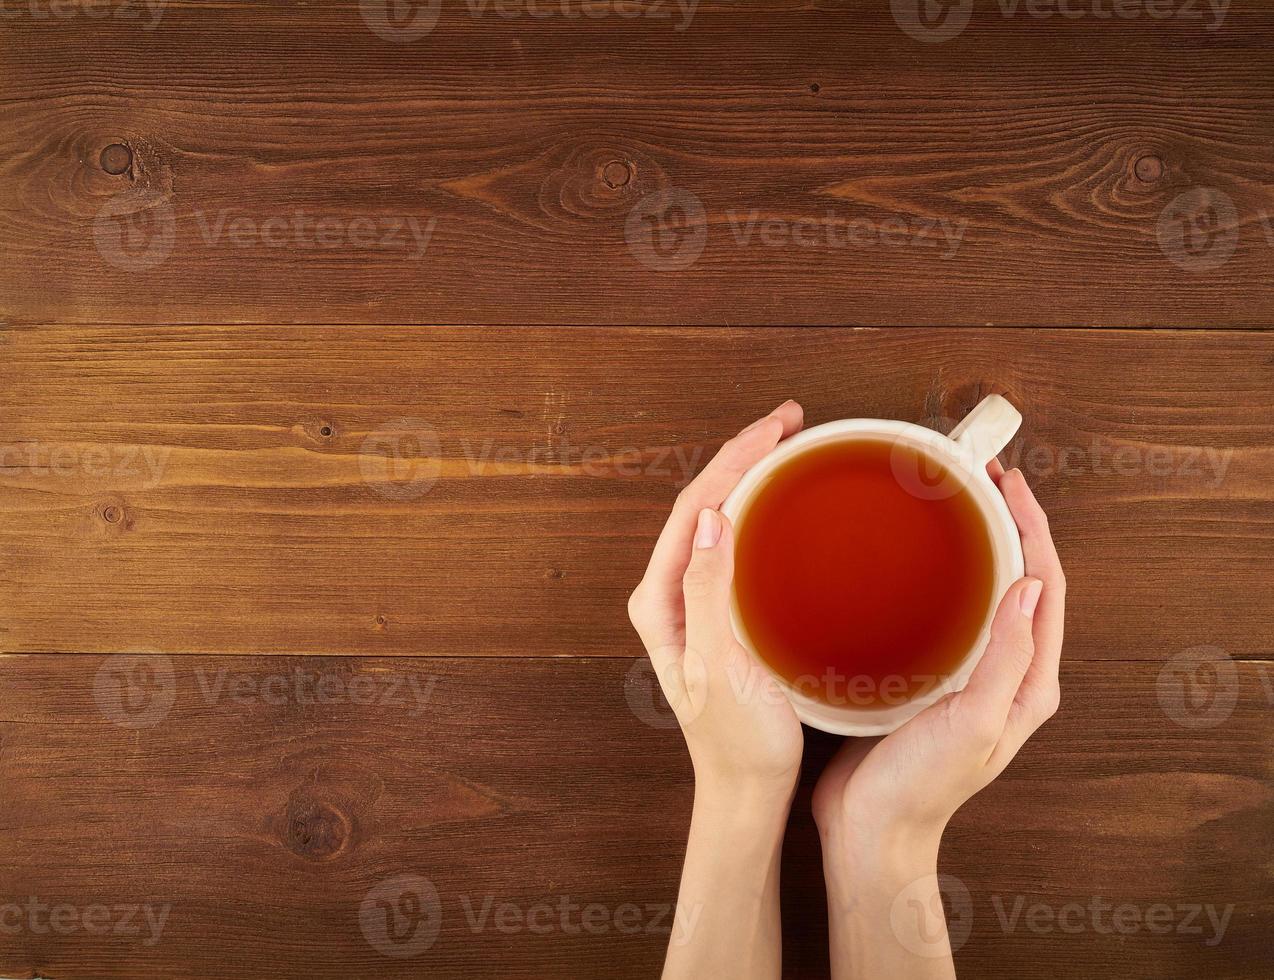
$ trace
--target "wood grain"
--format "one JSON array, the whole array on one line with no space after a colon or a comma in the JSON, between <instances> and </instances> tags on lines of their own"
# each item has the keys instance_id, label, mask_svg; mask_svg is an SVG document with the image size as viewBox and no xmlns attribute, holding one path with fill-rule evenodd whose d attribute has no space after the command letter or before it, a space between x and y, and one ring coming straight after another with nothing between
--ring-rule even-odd
<instances>
[{"instance_id":1,"label":"wood grain","mask_svg":"<svg viewBox=\"0 0 1274 980\"><path fill-rule=\"evenodd\" d=\"M1268 845L1274 810L1274 278L1274 7L1257 0L1195 5L1200 17L1040 18L977 0L968 28L947 43L923 44L899 28L886 1L638 2L614 7L441 0L436 26L413 41L394 35L385 1L16 2L0 11L0 652L0 706L0 976L20 978L655 977L676 892L693 783L683 744L625 619L624 605L674 495L727 435L791 395L815 422L861 414L949 427L988 391L1006 393L1027 419L1010 451L1047 507L1071 583L1062 708L1003 777L960 811L945 839L941 867L969 890L960 976L1011 980L1254 980L1268 976L1274 878ZM808 793L836 740L813 733L784 855L785 976L826 978L826 911ZM651 196L672 193L691 210L660 223ZM407 874L426 900L414 914L398 881Z\"/></svg>"},{"instance_id":2,"label":"wood grain","mask_svg":"<svg viewBox=\"0 0 1274 980\"><path fill-rule=\"evenodd\" d=\"M784 324L1265 327L1274 304L1274 9L1259 0L1235 0L1219 24L1203 2L1197 19L1004 17L993 0L981 0L966 30L948 43L923 44L898 29L887 3L700 3L687 23L674 3L629 5L643 16L503 16L480 3L446 0L434 30L409 44L378 37L363 15L384 0L303 5L232 2L165 4L131 22L70 14L37 18L19 4L6 11L5 57L0 65L0 316L14 322L242 322ZM683 216L687 231L707 234L702 254L685 270L651 266L625 239L630 215L649 195L675 190L695 196L704 214ZM1160 219L1208 213L1212 232L1235 253L1220 265L1177 263L1159 243ZM1182 194L1220 195L1213 210Z\"/></svg>"},{"instance_id":3,"label":"wood grain","mask_svg":"<svg viewBox=\"0 0 1274 980\"><path fill-rule=\"evenodd\" d=\"M1027 420L1003 459L1022 467L1049 511L1071 583L1069 655L1086 659L1161 659L1182 648L1211 643L1238 657L1270 657L1274 609L1258 600L1274 580L1274 334L1185 332L698 330L207 328L160 329L47 327L6 331L0 375L5 457L0 472L1 648L16 652L165 652L631 656L638 649L624 609L676 492L728 436L790 395L803 400L810 423L854 416L907 419L947 430L988 391L1002 391Z\"/></svg>"},{"instance_id":4,"label":"wood grain","mask_svg":"<svg viewBox=\"0 0 1274 980\"><path fill-rule=\"evenodd\" d=\"M668 940L654 916L674 900L693 784L683 744L640 661L157 657L148 680L122 657L13 656L0 659L0 909L67 906L61 930L35 931L49 913L7 912L0 942L0 976L169 978L256 975L266 963L280 977L652 977ZM957 954L961 975L985 979L1261 977L1274 916L1269 855L1254 849L1274 818L1274 714L1269 710L1269 664L1239 664L1233 712L1209 731L1183 729L1163 714L1155 694L1158 664L1065 664L1063 707L1001 779L960 812L943 845L942 868L970 889L972 934ZM821 870L805 796L833 740L811 738L807 783L794 811L784 863L785 942L789 977L826 977ZM421 875L438 890L437 941L410 958L383 956L360 929L360 905L372 889L403 874ZM1142 927L1111 933L1109 916L1075 934L999 922L1017 899L1056 910L1073 903L1171 907L1173 928L1159 936ZM157 937L140 914L135 935L94 935L84 927L83 910L93 906L139 906L168 912ZM1220 942L1204 918L1191 933L1178 906L1233 906ZM521 911L547 905L532 933L515 911L478 920L487 898ZM613 913L627 904L638 908L634 933L617 930ZM598 933L582 930L580 908L600 906Z\"/></svg>"}]
</instances>

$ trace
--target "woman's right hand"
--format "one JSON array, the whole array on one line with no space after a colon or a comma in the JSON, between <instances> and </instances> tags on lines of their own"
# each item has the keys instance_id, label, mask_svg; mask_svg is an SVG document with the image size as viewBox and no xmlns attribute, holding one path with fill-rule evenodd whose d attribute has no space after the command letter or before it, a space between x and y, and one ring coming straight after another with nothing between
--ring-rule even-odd
<instances>
[{"instance_id":1,"label":"woman's right hand","mask_svg":"<svg viewBox=\"0 0 1274 980\"><path fill-rule=\"evenodd\" d=\"M757 790L786 809L799 772L803 743L800 721L772 675L735 639L730 620L730 597L733 574L733 528L718 509L748 469L803 426L803 411L795 401L788 401L729 440L679 496L655 546L645 575L629 600L629 616L644 643L665 694L681 726L693 761L699 789Z\"/></svg>"}]
</instances>

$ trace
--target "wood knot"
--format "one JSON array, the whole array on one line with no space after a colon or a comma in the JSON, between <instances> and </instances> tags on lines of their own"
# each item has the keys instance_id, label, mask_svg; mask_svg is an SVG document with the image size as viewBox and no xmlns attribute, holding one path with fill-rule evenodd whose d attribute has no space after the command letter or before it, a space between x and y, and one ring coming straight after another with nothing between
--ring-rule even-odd
<instances>
[{"instance_id":1,"label":"wood knot","mask_svg":"<svg viewBox=\"0 0 1274 980\"><path fill-rule=\"evenodd\" d=\"M105 147L100 153L100 165L105 172L112 175L122 175L131 169L133 161L132 151L127 145L120 143L114 143Z\"/></svg>"},{"instance_id":2,"label":"wood knot","mask_svg":"<svg viewBox=\"0 0 1274 980\"><path fill-rule=\"evenodd\" d=\"M669 184L664 169L643 143L607 138L582 137L546 140L546 146L534 154L500 167L445 180L437 188L459 199L495 209L530 226L600 241L613 241L615 216L627 216L636 201Z\"/></svg>"},{"instance_id":3,"label":"wood knot","mask_svg":"<svg viewBox=\"0 0 1274 980\"><path fill-rule=\"evenodd\" d=\"M540 188L539 199L546 213L558 212L578 218L587 219L613 213L626 213L632 206L635 197L648 192L647 185L651 179L658 179L659 167L638 145L616 142L594 143L587 141L579 141L558 149L560 162L547 175Z\"/></svg>"},{"instance_id":4,"label":"wood knot","mask_svg":"<svg viewBox=\"0 0 1274 980\"><path fill-rule=\"evenodd\" d=\"M629 161L612 160L603 165L600 176L603 182L611 189L616 189L627 185L634 176L634 167Z\"/></svg>"},{"instance_id":5,"label":"wood knot","mask_svg":"<svg viewBox=\"0 0 1274 980\"><path fill-rule=\"evenodd\" d=\"M98 503L94 508L99 530L110 535L121 534L131 529L133 524L133 516L121 498L117 495L112 495Z\"/></svg>"},{"instance_id":6,"label":"wood knot","mask_svg":"<svg viewBox=\"0 0 1274 980\"><path fill-rule=\"evenodd\" d=\"M327 418L313 416L301 419L293 431L299 430L307 440L313 443L326 443L336 438L339 432L336 424Z\"/></svg>"},{"instance_id":7,"label":"wood knot","mask_svg":"<svg viewBox=\"0 0 1274 980\"><path fill-rule=\"evenodd\" d=\"M349 816L328 801L293 795L287 806L284 830L284 842L291 851L306 859L320 861L331 859L344 848L352 835L352 824Z\"/></svg>"},{"instance_id":8,"label":"wood knot","mask_svg":"<svg viewBox=\"0 0 1274 980\"><path fill-rule=\"evenodd\" d=\"M947 377L944 382L930 389L926 396L924 425L946 434L977 406L983 399L992 394L999 394L1018 407L1023 402L1008 385L999 381L964 381Z\"/></svg>"},{"instance_id":9,"label":"wood knot","mask_svg":"<svg viewBox=\"0 0 1274 980\"><path fill-rule=\"evenodd\" d=\"M1160 157L1154 154L1146 154L1137 159L1134 165L1134 172L1137 178L1144 183L1154 183L1161 179L1165 170L1164 162Z\"/></svg>"}]
</instances>

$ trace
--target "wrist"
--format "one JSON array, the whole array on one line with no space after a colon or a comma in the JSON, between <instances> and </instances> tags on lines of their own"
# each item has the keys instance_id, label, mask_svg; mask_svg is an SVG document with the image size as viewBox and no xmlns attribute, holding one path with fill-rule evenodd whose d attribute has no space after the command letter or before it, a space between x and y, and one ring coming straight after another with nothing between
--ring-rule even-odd
<instances>
[{"instance_id":1,"label":"wrist","mask_svg":"<svg viewBox=\"0 0 1274 980\"><path fill-rule=\"evenodd\" d=\"M712 773L703 775L696 773L694 807L696 813L711 817L718 822L729 825L761 826L778 824L780 831L786 823L796 789L796 779L762 777L750 775Z\"/></svg>"},{"instance_id":2,"label":"wrist","mask_svg":"<svg viewBox=\"0 0 1274 980\"><path fill-rule=\"evenodd\" d=\"M834 850L824 847L824 859L834 977L908 977L932 980L955 980L937 860L940 836L928 830L896 827L873 838L862 837L850 842L833 840Z\"/></svg>"},{"instance_id":3,"label":"wrist","mask_svg":"<svg viewBox=\"0 0 1274 980\"><path fill-rule=\"evenodd\" d=\"M917 824L898 822L882 828L867 829L853 826L846 821L838 821L831 826L820 830L826 879L830 890L861 892L868 886L891 892L923 875L936 873L938 853L944 824Z\"/></svg>"}]
</instances>

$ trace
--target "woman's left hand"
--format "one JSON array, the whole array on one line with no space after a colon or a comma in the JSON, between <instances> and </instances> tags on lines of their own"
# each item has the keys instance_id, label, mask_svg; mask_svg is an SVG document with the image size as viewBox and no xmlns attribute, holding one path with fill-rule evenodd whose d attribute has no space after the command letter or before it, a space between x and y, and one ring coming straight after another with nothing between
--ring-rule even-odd
<instances>
[{"instance_id":1,"label":"woman's left hand","mask_svg":"<svg viewBox=\"0 0 1274 980\"><path fill-rule=\"evenodd\" d=\"M849 739L821 776L814 795L814 811L827 848L832 838L855 850L879 851L883 838L922 839L935 853L941 832L956 809L1000 774L1038 727L1054 714L1059 704L1059 665L1062 648L1066 582L1045 515L1019 470L1005 473L995 460L988 468L1004 497L1021 535L1026 575L1008 589L993 620L988 648L963 690L944 697L886 737Z\"/></svg>"}]
</instances>

